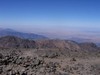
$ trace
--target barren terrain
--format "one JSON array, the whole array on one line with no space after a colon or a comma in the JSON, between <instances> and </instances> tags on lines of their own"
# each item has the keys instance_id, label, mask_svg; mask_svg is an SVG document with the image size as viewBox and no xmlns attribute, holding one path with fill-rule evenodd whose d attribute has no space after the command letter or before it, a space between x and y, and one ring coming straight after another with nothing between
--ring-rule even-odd
<instances>
[{"instance_id":1,"label":"barren terrain","mask_svg":"<svg viewBox=\"0 0 100 75\"><path fill-rule=\"evenodd\" d=\"M100 75L100 48L98 47L93 43L77 43L73 41L65 40L35 40L37 41L32 40L28 40L15 37L7 36L8 37L4 37L0 38L0 75Z\"/></svg>"},{"instance_id":2,"label":"barren terrain","mask_svg":"<svg viewBox=\"0 0 100 75\"><path fill-rule=\"evenodd\" d=\"M33 49L10 49L12 50L8 49L9 50L5 49L4 50L0 50L0 75L99 75L100 73L100 57L95 55L94 53L94 56L89 55L85 56L81 54L79 54L82 57L78 57L78 53L77 56L71 55L67 55L67 53L63 54L59 51L58 53L58 50L53 50L39 49L41 50Z\"/></svg>"}]
</instances>

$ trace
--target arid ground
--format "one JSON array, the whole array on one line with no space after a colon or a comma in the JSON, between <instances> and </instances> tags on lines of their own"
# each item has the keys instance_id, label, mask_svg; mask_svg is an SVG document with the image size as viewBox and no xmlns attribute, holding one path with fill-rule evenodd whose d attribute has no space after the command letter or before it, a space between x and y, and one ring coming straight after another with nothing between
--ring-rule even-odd
<instances>
[{"instance_id":1,"label":"arid ground","mask_svg":"<svg viewBox=\"0 0 100 75\"><path fill-rule=\"evenodd\" d=\"M67 53L65 49L65 52L55 49L54 50L52 49L4 49L2 50L1 48L0 53L0 75L99 75L100 73L100 58L99 53L83 53L85 52L80 53L76 52L76 54L74 51L73 54L70 54L73 52L68 53Z\"/></svg>"},{"instance_id":2,"label":"arid ground","mask_svg":"<svg viewBox=\"0 0 100 75\"><path fill-rule=\"evenodd\" d=\"M16 37L11 36L8 36L0 38L0 75L100 75L100 47L97 46L93 43L78 43L73 41L65 40L33 40L23 39Z\"/></svg>"}]
</instances>

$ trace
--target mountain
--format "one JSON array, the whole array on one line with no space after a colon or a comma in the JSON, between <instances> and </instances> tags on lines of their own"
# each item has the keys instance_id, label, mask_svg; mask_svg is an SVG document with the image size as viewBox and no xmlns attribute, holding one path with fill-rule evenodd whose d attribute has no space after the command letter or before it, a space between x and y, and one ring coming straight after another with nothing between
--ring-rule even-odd
<instances>
[{"instance_id":1,"label":"mountain","mask_svg":"<svg viewBox=\"0 0 100 75\"><path fill-rule=\"evenodd\" d=\"M36 46L35 45L35 41L26 39L22 39L18 37L10 36L4 36L6 37L1 37L0 40L0 48L35 48Z\"/></svg>"},{"instance_id":2,"label":"mountain","mask_svg":"<svg viewBox=\"0 0 100 75\"><path fill-rule=\"evenodd\" d=\"M56 39L50 40L37 40L33 41L35 40L23 39L18 37L12 36L3 36L5 37L1 37L0 40L0 48L41 48L39 49L43 48L56 49L62 49L60 50L65 49L74 49L72 50L78 49L76 50L80 49L79 45L76 43L72 41L62 40L54 40Z\"/></svg>"},{"instance_id":3,"label":"mountain","mask_svg":"<svg viewBox=\"0 0 100 75\"><path fill-rule=\"evenodd\" d=\"M97 45L91 42L84 42L86 43L81 43L79 44L82 49L83 50L94 51L98 50L99 46L98 48Z\"/></svg>"},{"instance_id":4,"label":"mountain","mask_svg":"<svg viewBox=\"0 0 100 75\"><path fill-rule=\"evenodd\" d=\"M38 47L43 48L51 48L64 49L71 49L75 50L75 49L79 50L80 48L78 44L79 43L73 42L75 41L63 40L54 39L50 40L51 39L47 40L37 40L36 43Z\"/></svg>"},{"instance_id":5,"label":"mountain","mask_svg":"<svg viewBox=\"0 0 100 75\"><path fill-rule=\"evenodd\" d=\"M80 43L87 43L85 42L89 43L87 42L92 42L96 44L96 45L100 47L100 38L96 38L88 37L89 38L80 37L76 36L78 37L74 37L68 38L68 40L72 40L77 42Z\"/></svg>"},{"instance_id":6,"label":"mountain","mask_svg":"<svg viewBox=\"0 0 100 75\"><path fill-rule=\"evenodd\" d=\"M42 35L35 34L31 33L30 35L30 33L26 33L20 32L10 29L0 29L0 37L5 36L14 36L26 39L35 39L33 40L42 39L48 39L48 38Z\"/></svg>"},{"instance_id":7,"label":"mountain","mask_svg":"<svg viewBox=\"0 0 100 75\"><path fill-rule=\"evenodd\" d=\"M98 47L93 43L78 43L73 41L67 40L60 40L56 39L58 40L54 39L50 40L51 39L41 40L35 40L23 39L18 37L12 36L4 36L6 37L1 37L0 40L0 48L30 48L45 49L56 49L61 50L76 51L95 51L100 49L99 47Z\"/></svg>"},{"instance_id":8,"label":"mountain","mask_svg":"<svg viewBox=\"0 0 100 75\"><path fill-rule=\"evenodd\" d=\"M79 43L86 42L91 42L92 40L91 39L81 38L75 37L70 38L68 39L71 40L75 41Z\"/></svg>"}]
</instances>

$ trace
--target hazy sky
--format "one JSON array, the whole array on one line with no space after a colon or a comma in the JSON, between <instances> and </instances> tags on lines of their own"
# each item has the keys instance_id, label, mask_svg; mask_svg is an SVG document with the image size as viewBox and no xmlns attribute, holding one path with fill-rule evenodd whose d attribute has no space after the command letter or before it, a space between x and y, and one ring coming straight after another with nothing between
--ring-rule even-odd
<instances>
[{"instance_id":1,"label":"hazy sky","mask_svg":"<svg viewBox=\"0 0 100 75\"><path fill-rule=\"evenodd\" d=\"M34 33L38 33L47 34L47 33L60 36L73 35L82 35L80 36L88 35L89 33L90 37L92 34L93 36L95 35L97 36L99 34L100 30L100 0L0 0L0 28L11 28L17 30L29 32Z\"/></svg>"}]
</instances>

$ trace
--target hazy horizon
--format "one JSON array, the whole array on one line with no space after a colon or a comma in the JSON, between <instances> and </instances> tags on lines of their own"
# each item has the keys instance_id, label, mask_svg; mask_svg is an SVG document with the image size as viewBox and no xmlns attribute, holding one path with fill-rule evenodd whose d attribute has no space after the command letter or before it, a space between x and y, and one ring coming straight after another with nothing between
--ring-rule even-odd
<instances>
[{"instance_id":1,"label":"hazy horizon","mask_svg":"<svg viewBox=\"0 0 100 75\"><path fill-rule=\"evenodd\" d=\"M66 38L67 36L76 37L78 36L86 38L92 38L99 39L100 37L100 33L99 35L100 29L100 1L98 0L0 0L0 28L9 28L20 31L25 32L33 33L37 33L49 36L51 35L55 37L62 38Z\"/></svg>"}]
</instances>

